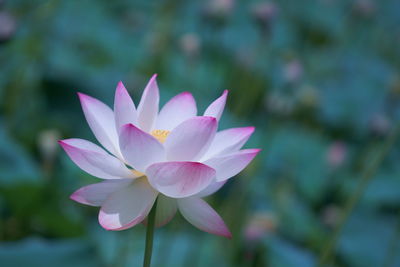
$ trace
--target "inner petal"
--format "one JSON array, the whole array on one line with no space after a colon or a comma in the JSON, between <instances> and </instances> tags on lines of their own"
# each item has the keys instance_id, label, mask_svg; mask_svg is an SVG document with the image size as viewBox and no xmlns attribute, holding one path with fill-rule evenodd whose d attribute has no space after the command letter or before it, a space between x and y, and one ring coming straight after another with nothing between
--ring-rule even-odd
<instances>
[{"instance_id":1,"label":"inner petal","mask_svg":"<svg viewBox=\"0 0 400 267\"><path fill-rule=\"evenodd\" d=\"M165 130L153 130L151 133L152 136L157 139L160 143L164 143L170 132L171 131ZM132 169L131 168L131 172L137 177L141 177L146 176L146 174L142 172Z\"/></svg>"},{"instance_id":2,"label":"inner petal","mask_svg":"<svg viewBox=\"0 0 400 267\"><path fill-rule=\"evenodd\" d=\"M151 135L157 139L160 143L164 143L166 140L166 139L170 133L170 131L166 130L153 130L151 133Z\"/></svg>"}]
</instances>

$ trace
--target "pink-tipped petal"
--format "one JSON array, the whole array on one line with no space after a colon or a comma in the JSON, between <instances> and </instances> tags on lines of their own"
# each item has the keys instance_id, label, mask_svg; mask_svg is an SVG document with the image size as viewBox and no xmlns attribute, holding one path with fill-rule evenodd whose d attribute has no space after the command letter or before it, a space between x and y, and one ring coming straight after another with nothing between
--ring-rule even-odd
<instances>
[{"instance_id":1,"label":"pink-tipped petal","mask_svg":"<svg viewBox=\"0 0 400 267\"><path fill-rule=\"evenodd\" d=\"M221 117L224 110L228 94L228 90L224 90L223 94L208 106L208 107L204 113L204 116L210 116L215 117L218 122Z\"/></svg>"},{"instance_id":2,"label":"pink-tipped petal","mask_svg":"<svg viewBox=\"0 0 400 267\"><path fill-rule=\"evenodd\" d=\"M84 94L78 93L83 111L86 119L93 133L97 139L106 149L117 157L121 157L119 149L118 140L118 136L115 125L114 112L106 105L100 101L94 98Z\"/></svg>"},{"instance_id":3,"label":"pink-tipped petal","mask_svg":"<svg viewBox=\"0 0 400 267\"><path fill-rule=\"evenodd\" d=\"M209 206L205 201L199 198L194 197L190 198L178 199L178 206L181 213L185 219L193 225L201 230L209 233L226 237L231 238L232 236L229 230L225 224L223 220L214 209Z\"/></svg>"},{"instance_id":4,"label":"pink-tipped petal","mask_svg":"<svg viewBox=\"0 0 400 267\"><path fill-rule=\"evenodd\" d=\"M148 214L153 205L158 193L147 183L146 179L142 178L134 180L134 182L128 186L111 194L103 204L99 214L99 222L102 227L108 230L123 230L131 227L143 221Z\"/></svg>"},{"instance_id":5,"label":"pink-tipped petal","mask_svg":"<svg viewBox=\"0 0 400 267\"><path fill-rule=\"evenodd\" d=\"M206 160L213 156L231 153L239 150L247 141L253 133L255 128L253 127L241 127L239 128L233 128L221 131L216 133L215 137L210 146L208 150L203 157L202 160Z\"/></svg>"},{"instance_id":6,"label":"pink-tipped petal","mask_svg":"<svg viewBox=\"0 0 400 267\"><path fill-rule=\"evenodd\" d=\"M85 186L79 189L73 193L70 197L73 200L82 204L93 206L101 206L108 197L113 193L129 185L134 180L130 179L120 179L116 180L109 180L98 183Z\"/></svg>"},{"instance_id":7,"label":"pink-tipped petal","mask_svg":"<svg viewBox=\"0 0 400 267\"><path fill-rule=\"evenodd\" d=\"M227 181L227 180L219 182L215 181L213 182L207 187L197 194L194 196L202 198L213 194L219 190Z\"/></svg>"},{"instance_id":8,"label":"pink-tipped petal","mask_svg":"<svg viewBox=\"0 0 400 267\"><path fill-rule=\"evenodd\" d=\"M135 178L136 177L125 165L122 161L113 156L109 154L102 148L88 141L81 139L67 139L58 142L63 148L74 163L80 167L81 169L94 176L105 179Z\"/></svg>"},{"instance_id":9,"label":"pink-tipped petal","mask_svg":"<svg viewBox=\"0 0 400 267\"><path fill-rule=\"evenodd\" d=\"M188 161L193 161L199 159L207 150L215 135L217 127L217 122L215 118L211 117L193 117L178 125L168 136L164 145L166 149L167 157L169 160Z\"/></svg>"},{"instance_id":10,"label":"pink-tipped petal","mask_svg":"<svg viewBox=\"0 0 400 267\"><path fill-rule=\"evenodd\" d=\"M204 162L204 164L208 165L216 170L216 181L224 181L236 175L244 169L253 159L260 151L260 149L247 149L225 155L214 157Z\"/></svg>"},{"instance_id":11,"label":"pink-tipped petal","mask_svg":"<svg viewBox=\"0 0 400 267\"><path fill-rule=\"evenodd\" d=\"M188 119L197 115L197 109L195 100L190 92L184 92L177 95L167 102L161 110L157 118L155 129L167 130L171 130L184 121Z\"/></svg>"},{"instance_id":12,"label":"pink-tipped petal","mask_svg":"<svg viewBox=\"0 0 400 267\"><path fill-rule=\"evenodd\" d=\"M146 171L146 174L150 183L154 188L168 197L177 198L181 198L191 196L201 191L209 185L215 178L215 170L203 164L196 162L163 162L161 163L156 163L148 167Z\"/></svg>"},{"instance_id":13,"label":"pink-tipped petal","mask_svg":"<svg viewBox=\"0 0 400 267\"><path fill-rule=\"evenodd\" d=\"M132 124L128 124L121 127L120 140L120 148L123 155L127 162L138 171L144 172L147 167L151 164L155 162L160 162L165 160L165 153L164 148L160 142L152 136L145 132L141 130Z\"/></svg>"},{"instance_id":14,"label":"pink-tipped petal","mask_svg":"<svg viewBox=\"0 0 400 267\"><path fill-rule=\"evenodd\" d=\"M137 112L134 104L128 92L122 82L119 82L116 89L115 95L114 106L115 122L117 131L120 132L120 128L124 125L130 123L137 125Z\"/></svg>"},{"instance_id":15,"label":"pink-tipped petal","mask_svg":"<svg viewBox=\"0 0 400 267\"><path fill-rule=\"evenodd\" d=\"M158 86L156 80L157 75L155 74L151 78L143 92L137 111L138 117L138 124L140 128L144 131L149 132L151 131L155 122L157 116L159 104L159 91Z\"/></svg>"}]
</instances>

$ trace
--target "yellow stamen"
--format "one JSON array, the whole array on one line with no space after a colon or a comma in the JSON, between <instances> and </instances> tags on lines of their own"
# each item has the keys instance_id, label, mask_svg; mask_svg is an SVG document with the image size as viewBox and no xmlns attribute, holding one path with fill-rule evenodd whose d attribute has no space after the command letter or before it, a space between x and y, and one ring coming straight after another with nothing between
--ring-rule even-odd
<instances>
[{"instance_id":1,"label":"yellow stamen","mask_svg":"<svg viewBox=\"0 0 400 267\"><path fill-rule=\"evenodd\" d=\"M135 176L140 177L145 176L145 174L136 170L131 170L134 174Z\"/></svg>"},{"instance_id":2,"label":"yellow stamen","mask_svg":"<svg viewBox=\"0 0 400 267\"><path fill-rule=\"evenodd\" d=\"M171 131L165 130L153 130L151 133L151 135L157 139L160 143L164 143L170 132Z\"/></svg>"}]
</instances>

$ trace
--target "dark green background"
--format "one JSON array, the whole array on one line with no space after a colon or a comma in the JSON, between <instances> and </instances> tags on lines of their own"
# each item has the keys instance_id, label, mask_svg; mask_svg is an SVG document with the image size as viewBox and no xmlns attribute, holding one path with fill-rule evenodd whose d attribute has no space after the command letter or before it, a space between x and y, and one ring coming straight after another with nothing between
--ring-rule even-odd
<instances>
[{"instance_id":1,"label":"dark green background","mask_svg":"<svg viewBox=\"0 0 400 267\"><path fill-rule=\"evenodd\" d=\"M342 1L338 0L246 1L222 0L206 1L90 0L0 0L0 266L141 266L144 241L144 225L122 232L107 232L97 224L97 208L82 206L68 199L69 195L79 187L97 181L74 165L56 143L57 139L77 137L95 140L84 119L76 93L81 91L111 104L117 81L122 80L137 103L147 80L157 72L162 102L182 91L191 91L197 100L200 112L226 89L231 90L220 128L254 125L257 129L247 146L264 149L249 167L208 200L222 216L235 236L229 240L198 231L177 215L169 225L156 231L154 266L316 266L337 228L344 226L329 260L331 266L400 266L400 151L396 129L400 116L400 2L396 0L375 1L369 0ZM343 224L339 218L351 201L356 204Z\"/></svg>"}]
</instances>

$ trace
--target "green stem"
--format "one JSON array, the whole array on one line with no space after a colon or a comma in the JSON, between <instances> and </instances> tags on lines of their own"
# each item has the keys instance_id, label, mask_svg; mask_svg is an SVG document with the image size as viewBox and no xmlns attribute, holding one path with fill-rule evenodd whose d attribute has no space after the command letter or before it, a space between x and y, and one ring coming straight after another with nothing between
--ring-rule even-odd
<instances>
[{"instance_id":1,"label":"green stem","mask_svg":"<svg viewBox=\"0 0 400 267\"><path fill-rule=\"evenodd\" d=\"M332 258L332 255L342 231L349 217L359 200L362 196L369 183L369 181L373 178L379 167L387 155L397 139L400 133L400 124L396 126L396 127L391 134L384 143L380 151L373 162L364 171L361 176L360 182L356 190L347 201L345 204L344 211L341 216L338 224L331 238L322 252L319 264L319 266L324 266L330 263Z\"/></svg>"},{"instance_id":2,"label":"green stem","mask_svg":"<svg viewBox=\"0 0 400 267\"><path fill-rule=\"evenodd\" d=\"M145 251L144 258L143 267L150 267L152 254L153 242L155 224L156 212L157 202L157 198L148 216L147 227L146 234L146 238Z\"/></svg>"}]
</instances>

